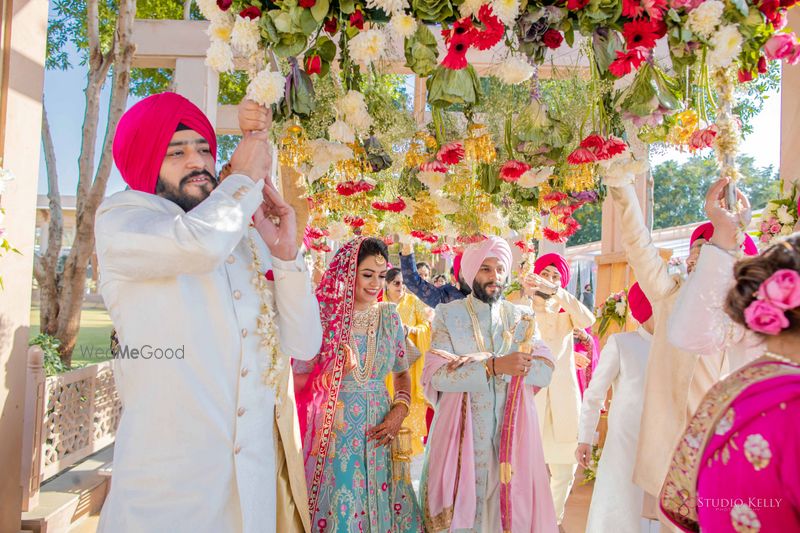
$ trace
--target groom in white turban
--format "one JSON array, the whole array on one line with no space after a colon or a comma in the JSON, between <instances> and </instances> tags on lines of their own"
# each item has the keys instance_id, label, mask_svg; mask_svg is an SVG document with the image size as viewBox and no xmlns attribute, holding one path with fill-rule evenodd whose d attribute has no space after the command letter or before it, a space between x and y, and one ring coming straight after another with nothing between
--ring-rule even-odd
<instances>
[{"instance_id":1,"label":"groom in white turban","mask_svg":"<svg viewBox=\"0 0 800 533\"><path fill-rule=\"evenodd\" d=\"M551 353L537 335L526 339L529 321L522 320L527 311L502 299L512 261L511 249L506 241L497 237L491 237L466 249L461 264L463 280L471 286L472 294L466 298L437 306L431 350L426 357L423 382L426 399L435 406L435 416L431 427L421 486L426 531L504 531L536 533L557 531L533 397L535 390L549 383L553 368ZM510 396L512 378L518 376L516 394ZM530 346L530 352L524 353L519 347L524 338Z\"/></svg>"}]
</instances>

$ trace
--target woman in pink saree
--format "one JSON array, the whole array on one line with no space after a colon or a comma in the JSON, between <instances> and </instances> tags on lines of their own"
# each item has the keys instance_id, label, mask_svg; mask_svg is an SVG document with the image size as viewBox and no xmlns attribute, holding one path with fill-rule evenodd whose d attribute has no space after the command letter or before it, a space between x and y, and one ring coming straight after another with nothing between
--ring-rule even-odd
<instances>
[{"instance_id":1,"label":"woman in pink saree","mask_svg":"<svg viewBox=\"0 0 800 533\"><path fill-rule=\"evenodd\" d=\"M321 352L311 362L293 361L301 426L312 531L346 533L397 533L422 531L421 516L406 468L396 462L394 455L401 456L397 437L410 406L410 381L408 369L412 356L407 353L404 331L395 305L377 301L388 268L388 254L385 244L378 239L359 237L344 245L337 253L316 290L324 333ZM393 400L387 393L386 376L393 375L395 394Z\"/></svg>"},{"instance_id":2,"label":"woman in pink saree","mask_svg":"<svg viewBox=\"0 0 800 533\"><path fill-rule=\"evenodd\" d=\"M800 531L800 384L800 236L796 235L771 247L763 255L739 261L734 268L735 284L726 297L725 310L735 324L761 336L767 348L761 357L732 374L709 391L689 424L676 451L661 494L661 507L665 515L684 531L737 532Z\"/></svg>"}]
</instances>

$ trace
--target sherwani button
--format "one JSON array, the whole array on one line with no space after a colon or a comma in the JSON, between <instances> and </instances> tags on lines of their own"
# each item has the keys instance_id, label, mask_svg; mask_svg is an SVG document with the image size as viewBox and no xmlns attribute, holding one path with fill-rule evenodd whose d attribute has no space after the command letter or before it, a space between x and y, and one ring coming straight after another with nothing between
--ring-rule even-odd
<instances>
[{"instance_id":1,"label":"sherwani button","mask_svg":"<svg viewBox=\"0 0 800 533\"><path fill-rule=\"evenodd\" d=\"M235 258L234 255L229 255L226 260L226 261L228 264L232 264L235 262Z\"/></svg>"},{"instance_id":2,"label":"sherwani button","mask_svg":"<svg viewBox=\"0 0 800 533\"><path fill-rule=\"evenodd\" d=\"M250 370L246 368L242 368L241 373L241 377L244 377L248 375L249 371Z\"/></svg>"},{"instance_id":3,"label":"sherwani button","mask_svg":"<svg viewBox=\"0 0 800 533\"><path fill-rule=\"evenodd\" d=\"M239 300L241 297L241 291L237 290L236 289L233 293L233 297L237 300Z\"/></svg>"},{"instance_id":4,"label":"sherwani button","mask_svg":"<svg viewBox=\"0 0 800 533\"><path fill-rule=\"evenodd\" d=\"M243 338L246 337L247 337L248 332L246 328L243 328L241 332Z\"/></svg>"},{"instance_id":5,"label":"sherwani button","mask_svg":"<svg viewBox=\"0 0 800 533\"><path fill-rule=\"evenodd\" d=\"M240 407L237 412L237 416L241 417L242 416L244 415L246 410L244 407Z\"/></svg>"},{"instance_id":6,"label":"sherwani button","mask_svg":"<svg viewBox=\"0 0 800 533\"><path fill-rule=\"evenodd\" d=\"M240 445L236 445L234 449L234 454L237 455L241 452L241 447Z\"/></svg>"}]
</instances>

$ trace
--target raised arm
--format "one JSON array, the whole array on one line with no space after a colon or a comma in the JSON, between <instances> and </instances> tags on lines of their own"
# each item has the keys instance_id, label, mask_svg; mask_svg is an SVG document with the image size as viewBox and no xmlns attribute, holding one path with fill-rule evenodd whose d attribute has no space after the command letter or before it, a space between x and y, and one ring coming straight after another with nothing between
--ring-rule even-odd
<instances>
[{"instance_id":1,"label":"raised arm","mask_svg":"<svg viewBox=\"0 0 800 533\"><path fill-rule=\"evenodd\" d=\"M659 300L668 296L678 289L678 282L669 274L666 262L661 258L644 221L638 199L632 185L626 185L621 187L609 187L610 193L615 204L620 210L620 215L622 239L627 255L628 260L642 289L651 301Z\"/></svg>"},{"instance_id":2,"label":"raised arm","mask_svg":"<svg viewBox=\"0 0 800 533\"><path fill-rule=\"evenodd\" d=\"M614 334L608 340L601 353L599 363L593 374L589 385L584 392L579 421L578 443L593 444L593 439L600 416L600 412L605 402L608 390L611 385L618 375L620 370L620 358L618 346Z\"/></svg>"},{"instance_id":3,"label":"raised arm","mask_svg":"<svg viewBox=\"0 0 800 533\"><path fill-rule=\"evenodd\" d=\"M446 293L443 287L437 287L421 278L417 270L413 251L408 247L404 247L403 252L400 256L402 274L404 283L410 292L416 296L431 308L435 308L438 304L443 303Z\"/></svg>"},{"instance_id":4,"label":"raised arm","mask_svg":"<svg viewBox=\"0 0 800 533\"><path fill-rule=\"evenodd\" d=\"M218 266L232 251L243 236L252 215L262 201L262 181L255 183L245 175L231 175L212 192L209 197L189 212L170 212L153 206L154 199L145 194L132 191L117 194L102 204L97 214L95 231L97 252L101 267L106 273L132 280L141 280L209 272Z\"/></svg>"}]
</instances>

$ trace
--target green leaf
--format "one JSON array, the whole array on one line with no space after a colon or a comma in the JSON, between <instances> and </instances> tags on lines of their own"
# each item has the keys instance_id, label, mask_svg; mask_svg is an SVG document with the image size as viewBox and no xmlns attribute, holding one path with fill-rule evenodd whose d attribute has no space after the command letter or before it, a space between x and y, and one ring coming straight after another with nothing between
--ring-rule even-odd
<instances>
[{"instance_id":1,"label":"green leaf","mask_svg":"<svg viewBox=\"0 0 800 533\"><path fill-rule=\"evenodd\" d=\"M452 70L439 65L431 76L427 79L426 84L428 91L428 101L431 106L446 108L452 105L470 106L477 104L480 98L480 82L473 67L470 65L463 69Z\"/></svg>"},{"instance_id":2,"label":"green leaf","mask_svg":"<svg viewBox=\"0 0 800 533\"><path fill-rule=\"evenodd\" d=\"M436 67L438 63L438 49L435 37L425 24L419 24L415 33L404 40L404 49L406 61L406 66L419 76L426 77L430 75Z\"/></svg>"},{"instance_id":3,"label":"green leaf","mask_svg":"<svg viewBox=\"0 0 800 533\"><path fill-rule=\"evenodd\" d=\"M292 26L292 22L291 17L288 13L278 10L273 10L269 12L269 16L273 19L274 25L278 32L282 34L287 34L291 33ZM282 39L285 35L282 35L281 38Z\"/></svg>"},{"instance_id":4,"label":"green leaf","mask_svg":"<svg viewBox=\"0 0 800 533\"><path fill-rule=\"evenodd\" d=\"M569 29L564 31L564 35L565 41L569 47L573 47L575 39L575 37L574 28L570 25Z\"/></svg>"},{"instance_id":5,"label":"green leaf","mask_svg":"<svg viewBox=\"0 0 800 533\"><path fill-rule=\"evenodd\" d=\"M316 49L318 54L322 59L323 61L332 62L335 58L337 49L335 44L332 40L324 36L322 36L316 40Z\"/></svg>"},{"instance_id":6,"label":"green leaf","mask_svg":"<svg viewBox=\"0 0 800 533\"><path fill-rule=\"evenodd\" d=\"M259 24L261 28L261 35L266 39L272 43L276 43L279 41L280 37L271 14L270 16L261 16Z\"/></svg>"},{"instance_id":7,"label":"green leaf","mask_svg":"<svg viewBox=\"0 0 800 533\"><path fill-rule=\"evenodd\" d=\"M319 25L318 21L314 17L310 10L301 8L300 23L300 27L303 33L308 36L315 32Z\"/></svg>"},{"instance_id":8,"label":"green leaf","mask_svg":"<svg viewBox=\"0 0 800 533\"><path fill-rule=\"evenodd\" d=\"M731 2L738 10L742 17L747 17L749 13L749 8L747 4L746 0L731 0Z\"/></svg>"},{"instance_id":9,"label":"green leaf","mask_svg":"<svg viewBox=\"0 0 800 533\"><path fill-rule=\"evenodd\" d=\"M355 10L355 0L340 0L339 7L340 11L344 14L352 14ZM346 21L342 21L343 23Z\"/></svg>"},{"instance_id":10,"label":"green leaf","mask_svg":"<svg viewBox=\"0 0 800 533\"><path fill-rule=\"evenodd\" d=\"M275 46L274 50L276 54L281 57L289 57L299 55L306 47L307 39L304 35L296 33L281 34L281 39Z\"/></svg>"},{"instance_id":11,"label":"green leaf","mask_svg":"<svg viewBox=\"0 0 800 533\"><path fill-rule=\"evenodd\" d=\"M315 6L312 6L310 10L316 21L321 23L327 15L330 7L330 3L329 0L316 0Z\"/></svg>"},{"instance_id":12,"label":"green leaf","mask_svg":"<svg viewBox=\"0 0 800 533\"><path fill-rule=\"evenodd\" d=\"M671 8L670 8L667 13L669 18L673 21L677 23L681 23L681 20L679 15L675 9Z\"/></svg>"}]
</instances>

